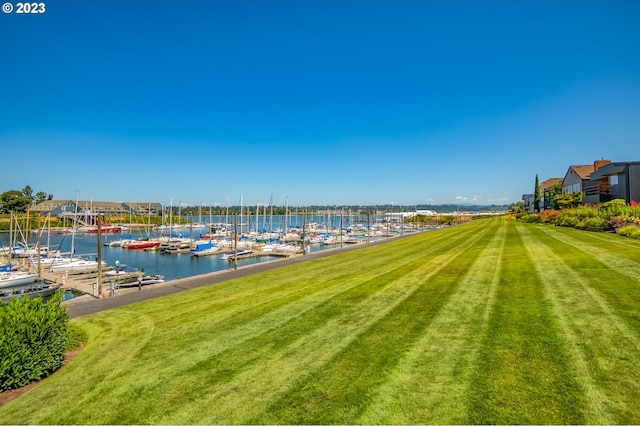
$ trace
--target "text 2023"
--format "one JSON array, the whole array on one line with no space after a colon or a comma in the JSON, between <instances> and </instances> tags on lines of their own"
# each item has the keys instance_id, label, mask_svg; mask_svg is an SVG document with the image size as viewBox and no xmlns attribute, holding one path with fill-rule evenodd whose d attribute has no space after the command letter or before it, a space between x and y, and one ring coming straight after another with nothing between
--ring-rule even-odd
<instances>
[{"instance_id":1,"label":"text 2023","mask_svg":"<svg viewBox=\"0 0 640 426\"><path fill-rule=\"evenodd\" d=\"M37 3L16 3L16 13L26 13L24 14L33 13L45 13L46 9L45 3Z\"/></svg>"}]
</instances>

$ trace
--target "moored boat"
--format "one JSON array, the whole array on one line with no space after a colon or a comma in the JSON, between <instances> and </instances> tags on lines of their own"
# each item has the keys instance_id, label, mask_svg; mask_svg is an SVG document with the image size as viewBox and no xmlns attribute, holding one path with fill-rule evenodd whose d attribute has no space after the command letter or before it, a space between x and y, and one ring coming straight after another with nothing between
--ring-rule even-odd
<instances>
[{"instance_id":1,"label":"moored boat","mask_svg":"<svg viewBox=\"0 0 640 426\"><path fill-rule=\"evenodd\" d=\"M35 258L38 254L38 248L28 247L22 243L21 245L12 248L13 257L18 258ZM48 253L48 247L44 246L39 248L39 253L41 257L46 257Z\"/></svg>"},{"instance_id":2,"label":"moored boat","mask_svg":"<svg viewBox=\"0 0 640 426\"><path fill-rule=\"evenodd\" d=\"M0 289L0 300L7 303L13 298L20 297L27 297L34 298L40 296L44 298L47 298L53 295L54 293L62 288L62 284L55 285L53 284L41 283L43 284L36 284L28 286L21 286L16 288Z\"/></svg>"},{"instance_id":3,"label":"moored boat","mask_svg":"<svg viewBox=\"0 0 640 426\"><path fill-rule=\"evenodd\" d=\"M144 276L137 280L131 281L132 282L121 283L117 285L118 288L137 287L154 284L164 283L165 281L163 275L152 275L150 276Z\"/></svg>"},{"instance_id":4,"label":"moored boat","mask_svg":"<svg viewBox=\"0 0 640 426\"><path fill-rule=\"evenodd\" d=\"M234 259L237 255L238 258L242 257L246 257L254 253L250 250L238 250L237 253L233 251L224 253L221 258L223 260L230 260Z\"/></svg>"},{"instance_id":5,"label":"moored boat","mask_svg":"<svg viewBox=\"0 0 640 426\"><path fill-rule=\"evenodd\" d=\"M128 231L129 229L128 227L121 225L105 225L101 226L101 233L108 234L116 233L120 233ZM86 228L86 232L88 233L97 234L98 230L97 225L96 227L92 227Z\"/></svg>"},{"instance_id":6,"label":"moored boat","mask_svg":"<svg viewBox=\"0 0 640 426\"><path fill-rule=\"evenodd\" d=\"M49 269L52 273L75 272L96 272L98 269L98 263L96 260L74 259L72 261L60 264L55 264ZM106 267L106 263L103 259L102 263L102 267Z\"/></svg>"},{"instance_id":7,"label":"moored boat","mask_svg":"<svg viewBox=\"0 0 640 426\"><path fill-rule=\"evenodd\" d=\"M5 272L0 272L0 288L9 288L13 287L29 285L33 283L37 280L37 274L32 274L27 272L15 271L11 271Z\"/></svg>"},{"instance_id":8,"label":"moored boat","mask_svg":"<svg viewBox=\"0 0 640 426\"><path fill-rule=\"evenodd\" d=\"M151 248L160 246L161 242L159 241L131 241L126 244L127 245L122 245L127 249L140 249Z\"/></svg>"},{"instance_id":9,"label":"moored boat","mask_svg":"<svg viewBox=\"0 0 640 426\"><path fill-rule=\"evenodd\" d=\"M197 257L202 256L206 256L211 255L216 253L221 249L215 245L214 246L211 240L206 241L197 243L195 248L191 252L192 255Z\"/></svg>"}]
</instances>

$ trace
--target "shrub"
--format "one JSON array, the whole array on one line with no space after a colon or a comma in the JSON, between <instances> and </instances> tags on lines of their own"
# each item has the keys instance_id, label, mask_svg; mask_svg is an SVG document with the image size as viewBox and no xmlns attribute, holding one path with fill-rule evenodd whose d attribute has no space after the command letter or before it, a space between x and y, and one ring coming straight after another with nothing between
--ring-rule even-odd
<instances>
[{"instance_id":1,"label":"shrub","mask_svg":"<svg viewBox=\"0 0 640 426\"><path fill-rule=\"evenodd\" d=\"M619 199L615 199L610 201L603 203L600 208L601 215L604 217L616 216L619 217L627 217L631 215L632 208L626 205L625 200Z\"/></svg>"},{"instance_id":2,"label":"shrub","mask_svg":"<svg viewBox=\"0 0 640 426\"><path fill-rule=\"evenodd\" d=\"M527 214L520 216L520 220L525 223L538 223L539 221L538 215L536 214Z\"/></svg>"},{"instance_id":3,"label":"shrub","mask_svg":"<svg viewBox=\"0 0 640 426\"><path fill-rule=\"evenodd\" d=\"M607 222L607 229L612 231L617 232L618 229L623 227L627 225L627 221L619 217L613 216L611 216Z\"/></svg>"},{"instance_id":4,"label":"shrub","mask_svg":"<svg viewBox=\"0 0 640 426\"><path fill-rule=\"evenodd\" d=\"M561 212L557 217L556 220L556 225L561 226L572 227L576 227L580 222L580 220L572 211L569 210Z\"/></svg>"},{"instance_id":5,"label":"shrub","mask_svg":"<svg viewBox=\"0 0 640 426\"><path fill-rule=\"evenodd\" d=\"M620 235L627 237L638 239L640 239L640 227L633 225L628 225L630 226L626 226L618 228L616 232Z\"/></svg>"},{"instance_id":6,"label":"shrub","mask_svg":"<svg viewBox=\"0 0 640 426\"><path fill-rule=\"evenodd\" d=\"M582 223L582 227L590 229L600 229L604 230L607 229L608 223L605 219L593 217L585 220Z\"/></svg>"},{"instance_id":7,"label":"shrub","mask_svg":"<svg viewBox=\"0 0 640 426\"><path fill-rule=\"evenodd\" d=\"M561 211L555 210L543 210L545 211L541 211L538 215L538 219L540 223L546 223L555 224L556 222L557 217L560 212Z\"/></svg>"},{"instance_id":8,"label":"shrub","mask_svg":"<svg viewBox=\"0 0 640 426\"><path fill-rule=\"evenodd\" d=\"M584 207L579 207L571 211L579 220L583 220L591 218L594 218L598 216L598 213L596 209L592 207L582 206Z\"/></svg>"},{"instance_id":9,"label":"shrub","mask_svg":"<svg viewBox=\"0 0 640 426\"><path fill-rule=\"evenodd\" d=\"M65 307L61 305L62 295L58 293L47 301L43 301L41 297L33 299L26 297L14 298L8 303L0 302L0 390L7 390L23 386L47 376L61 366L65 357L68 316Z\"/></svg>"}]
</instances>

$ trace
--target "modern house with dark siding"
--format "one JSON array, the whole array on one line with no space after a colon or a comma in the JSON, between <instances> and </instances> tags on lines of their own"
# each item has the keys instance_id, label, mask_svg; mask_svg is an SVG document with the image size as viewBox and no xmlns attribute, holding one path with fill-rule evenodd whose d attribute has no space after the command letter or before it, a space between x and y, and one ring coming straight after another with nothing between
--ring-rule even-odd
<instances>
[{"instance_id":1,"label":"modern house with dark siding","mask_svg":"<svg viewBox=\"0 0 640 426\"><path fill-rule=\"evenodd\" d=\"M594 181L590 180L591 174L597 171L602 167L610 163L610 160L601 159L596 161L591 165L574 165L570 166L566 173L562 183L564 193L583 192L584 196L583 201L584 204L593 204L608 201L605 199L609 189L601 186L601 181Z\"/></svg>"},{"instance_id":2,"label":"modern house with dark siding","mask_svg":"<svg viewBox=\"0 0 640 426\"><path fill-rule=\"evenodd\" d=\"M621 199L625 200L627 204L633 201L640 202L640 161L634 162L613 162L601 167L590 175L590 180L595 183L601 188L606 188L606 192L602 193L602 201L608 201L614 199Z\"/></svg>"},{"instance_id":3,"label":"modern house with dark siding","mask_svg":"<svg viewBox=\"0 0 640 426\"><path fill-rule=\"evenodd\" d=\"M613 162L602 158L589 165L571 165L563 178L550 178L540 184L543 204L540 209L549 209L551 202L551 190L555 184L561 183L563 193L583 192L583 204L595 204L617 199L623 199L628 205L631 201L640 202L640 161L624 162ZM533 211L533 194L524 194L522 200L527 211Z\"/></svg>"},{"instance_id":4,"label":"modern house with dark siding","mask_svg":"<svg viewBox=\"0 0 640 426\"><path fill-rule=\"evenodd\" d=\"M522 198L524 210L529 213L534 213L534 204L535 198L534 194L523 194Z\"/></svg>"}]
</instances>

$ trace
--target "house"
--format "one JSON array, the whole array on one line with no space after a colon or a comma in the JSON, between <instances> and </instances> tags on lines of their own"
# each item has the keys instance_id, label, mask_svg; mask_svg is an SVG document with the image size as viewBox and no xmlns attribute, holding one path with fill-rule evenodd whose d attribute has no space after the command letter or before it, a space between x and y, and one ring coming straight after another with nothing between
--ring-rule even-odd
<instances>
[{"instance_id":1,"label":"house","mask_svg":"<svg viewBox=\"0 0 640 426\"><path fill-rule=\"evenodd\" d=\"M68 212L73 213L75 210L75 201L69 200L46 200L37 204L29 210L33 212L37 212L44 216L44 215L48 215L61 217L63 215Z\"/></svg>"},{"instance_id":2,"label":"house","mask_svg":"<svg viewBox=\"0 0 640 426\"><path fill-rule=\"evenodd\" d=\"M590 175L590 181L594 183L597 187L601 189L601 201L608 201L614 199L623 199L628 204L632 201L640 201L640 161L632 162L611 162L599 168Z\"/></svg>"},{"instance_id":3,"label":"house","mask_svg":"<svg viewBox=\"0 0 640 426\"><path fill-rule=\"evenodd\" d=\"M594 181L590 180L591 174L597 171L602 167L612 162L609 160L601 159L603 160L597 160L591 165L573 165L569 167L562 182L563 193L583 192L584 196L583 201L584 204L593 204L605 201L608 195L608 188L604 188L599 181Z\"/></svg>"},{"instance_id":4,"label":"house","mask_svg":"<svg viewBox=\"0 0 640 426\"><path fill-rule=\"evenodd\" d=\"M550 178L543 181L540 185L540 189L542 194L542 198L543 204L540 209L546 210L551 208L551 204L552 188L557 184L562 185L563 178Z\"/></svg>"},{"instance_id":5,"label":"house","mask_svg":"<svg viewBox=\"0 0 640 426\"><path fill-rule=\"evenodd\" d=\"M144 203L140 203L128 202L126 203L122 203L122 206L126 211L136 215L142 216L146 216L150 215L153 216L157 216L161 214L162 210L162 205L159 203L150 202Z\"/></svg>"},{"instance_id":6,"label":"house","mask_svg":"<svg viewBox=\"0 0 640 426\"><path fill-rule=\"evenodd\" d=\"M535 195L533 194L523 194L522 198L523 202L523 207L526 212L530 213L534 213L534 207Z\"/></svg>"},{"instance_id":7,"label":"house","mask_svg":"<svg viewBox=\"0 0 640 426\"><path fill-rule=\"evenodd\" d=\"M43 215L48 215L62 217L80 216L88 223L93 223L97 215L109 216L110 215L122 215L131 213L135 215L157 215L162 207L160 203L131 203L111 202L89 201L81 201L67 200L46 200L33 207L30 211L36 211Z\"/></svg>"}]
</instances>

